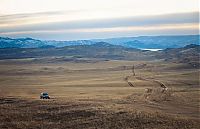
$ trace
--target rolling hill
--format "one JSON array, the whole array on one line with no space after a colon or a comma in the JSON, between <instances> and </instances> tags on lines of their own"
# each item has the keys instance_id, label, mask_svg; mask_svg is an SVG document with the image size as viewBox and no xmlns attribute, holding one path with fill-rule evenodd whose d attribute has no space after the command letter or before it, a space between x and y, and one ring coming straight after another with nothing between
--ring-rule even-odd
<instances>
[{"instance_id":1,"label":"rolling hill","mask_svg":"<svg viewBox=\"0 0 200 129\"><path fill-rule=\"evenodd\" d=\"M200 55L200 46L194 44L188 45L184 47L178 48L168 48L163 50L157 51L153 51L143 50L132 48L128 48L121 46L117 45L113 45L105 42L100 42L90 45L83 45L69 46L57 48L55 47L51 47L29 48L4 48L0 49L0 59L13 59L34 58L51 58L52 60L59 61L78 61L82 60L86 58L94 59L115 60L148 60L161 60L173 62L183 63L191 65L192 67L196 67L196 68L200 67L199 59Z\"/></svg>"}]
</instances>

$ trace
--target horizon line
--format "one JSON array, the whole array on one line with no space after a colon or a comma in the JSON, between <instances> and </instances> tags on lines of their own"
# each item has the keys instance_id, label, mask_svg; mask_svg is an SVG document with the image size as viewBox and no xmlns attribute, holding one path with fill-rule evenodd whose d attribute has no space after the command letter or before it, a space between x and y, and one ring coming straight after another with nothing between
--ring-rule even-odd
<instances>
[{"instance_id":1,"label":"horizon line","mask_svg":"<svg viewBox=\"0 0 200 129\"><path fill-rule=\"evenodd\" d=\"M92 40L97 40L112 39L125 38L129 38L144 37L159 37L164 36L162 37L167 37L171 36L171 37L175 36L173 37L178 36L200 36L200 34L176 34L172 35L174 34L169 35L166 34L162 35L145 35L131 36L122 36L116 37L102 38L96 38L86 39L82 39L74 40L76 39L72 40L52 40L46 39L44 40L39 38L27 37L21 37L17 38L5 36L1 36L0 34L0 38L4 38L15 39L29 39L27 38L35 40L48 41L74 41L89 40L87 41Z\"/></svg>"}]
</instances>

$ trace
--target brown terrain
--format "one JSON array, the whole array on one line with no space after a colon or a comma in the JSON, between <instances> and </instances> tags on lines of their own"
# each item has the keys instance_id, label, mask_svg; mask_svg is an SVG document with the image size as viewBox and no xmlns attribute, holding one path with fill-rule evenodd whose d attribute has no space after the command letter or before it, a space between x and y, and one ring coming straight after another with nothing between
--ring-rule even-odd
<instances>
[{"instance_id":1,"label":"brown terrain","mask_svg":"<svg viewBox=\"0 0 200 129\"><path fill-rule=\"evenodd\" d=\"M185 63L177 62L167 62L162 60L146 61L107 60L100 60L91 58L84 62L62 61L51 62L49 57L47 62L32 58L16 59L6 59L0 61L0 129L25 128L29 129L42 128L65 128L80 129L85 128L120 129L124 128L143 129L200 129L199 98L199 69ZM40 92L48 92L51 98L50 100L39 100Z\"/></svg>"}]
</instances>

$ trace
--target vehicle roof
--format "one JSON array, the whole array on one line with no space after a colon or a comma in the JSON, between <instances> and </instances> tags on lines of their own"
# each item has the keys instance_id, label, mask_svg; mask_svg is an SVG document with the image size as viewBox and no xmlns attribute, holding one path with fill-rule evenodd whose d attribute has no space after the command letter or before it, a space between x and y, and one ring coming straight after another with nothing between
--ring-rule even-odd
<instances>
[{"instance_id":1,"label":"vehicle roof","mask_svg":"<svg viewBox=\"0 0 200 129\"><path fill-rule=\"evenodd\" d=\"M40 94L48 94L48 92L43 92Z\"/></svg>"}]
</instances>

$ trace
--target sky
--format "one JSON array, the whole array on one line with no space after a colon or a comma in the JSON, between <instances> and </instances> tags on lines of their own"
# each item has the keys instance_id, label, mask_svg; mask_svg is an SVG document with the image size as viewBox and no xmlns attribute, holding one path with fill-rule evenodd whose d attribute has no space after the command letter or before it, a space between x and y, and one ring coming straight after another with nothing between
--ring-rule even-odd
<instances>
[{"instance_id":1,"label":"sky","mask_svg":"<svg viewBox=\"0 0 200 129\"><path fill-rule=\"evenodd\" d=\"M91 39L100 38L123 37L129 37L149 35L191 35L199 33L199 0L0 0L0 36L15 38L30 37L45 40L68 40Z\"/></svg>"}]
</instances>

